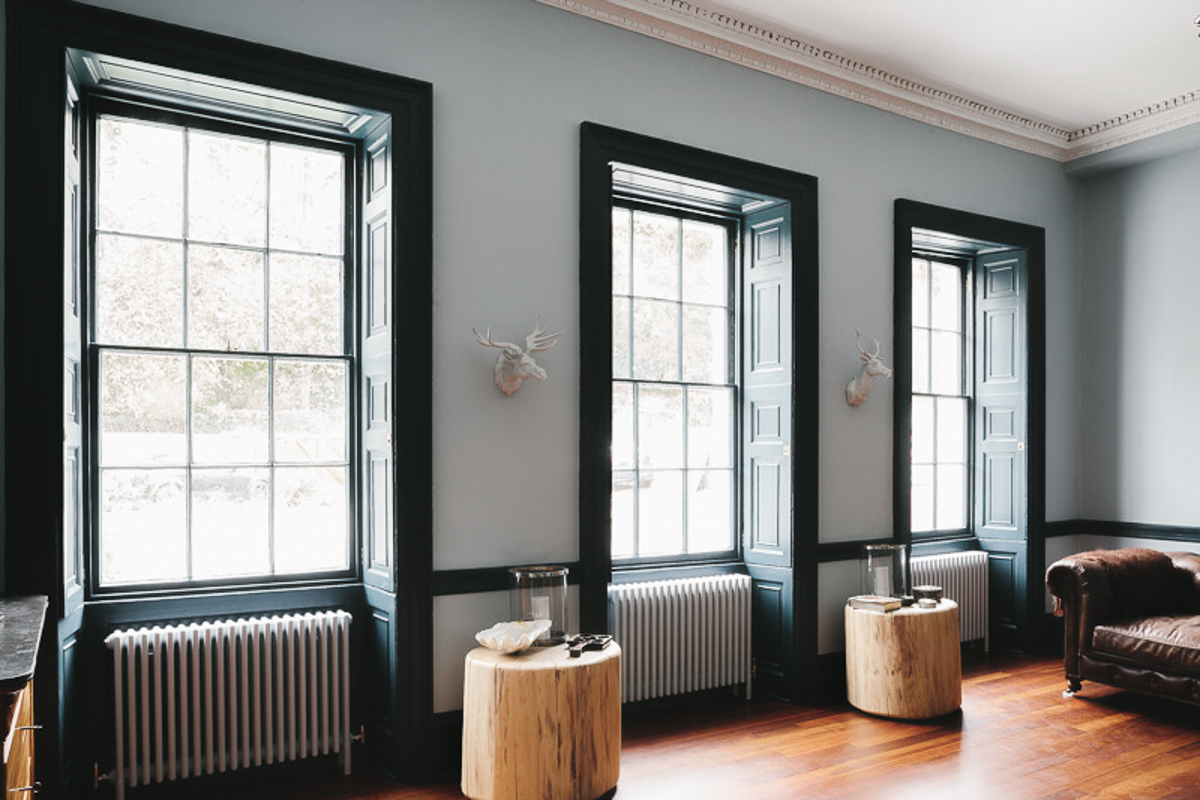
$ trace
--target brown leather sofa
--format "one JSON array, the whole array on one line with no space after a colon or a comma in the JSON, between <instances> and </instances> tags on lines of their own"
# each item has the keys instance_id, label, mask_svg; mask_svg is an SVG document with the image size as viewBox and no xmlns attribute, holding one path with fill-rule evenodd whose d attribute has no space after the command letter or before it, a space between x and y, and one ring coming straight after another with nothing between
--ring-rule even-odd
<instances>
[{"instance_id":1,"label":"brown leather sofa","mask_svg":"<svg viewBox=\"0 0 1200 800\"><path fill-rule=\"evenodd\" d=\"M1200 555L1177 552L1167 553L1139 548L1085 552L1058 560L1047 570L1046 582L1055 599L1055 613L1065 618L1064 665L1069 695L1079 691L1084 680L1200 704Z\"/></svg>"}]
</instances>

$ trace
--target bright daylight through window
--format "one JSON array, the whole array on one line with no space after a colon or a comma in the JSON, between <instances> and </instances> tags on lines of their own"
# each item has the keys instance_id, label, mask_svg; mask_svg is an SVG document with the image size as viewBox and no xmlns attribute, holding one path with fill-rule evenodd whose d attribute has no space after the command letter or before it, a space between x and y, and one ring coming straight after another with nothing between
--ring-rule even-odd
<instances>
[{"instance_id":1,"label":"bright daylight through window","mask_svg":"<svg viewBox=\"0 0 1200 800\"><path fill-rule=\"evenodd\" d=\"M911 528L913 532L958 531L967 528L969 413L964 302L967 267L962 263L915 257L912 262L912 375Z\"/></svg>"},{"instance_id":2,"label":"bright daylight through window","mask_svg":"<svg viewBox=\"0 0 1200 800\"><path fill-rule=\"evenodd\" d=\"M346 340L346 192L348 157L344 150L234 132L101 113L94 120L95 180L90 347L96 368L99 583L104 587L206 581L345 571L350 568L350 352Z\"/></svg>"},{"instance_id":3,"label":"bright daylight through window","mask_svg":"<svg viewBox=\"0 0 1200 800\"><path fill-rule=\"evenodd\" d=\"M736 546L735 411L737 407L735 377L735 317L731 285L732 244L737 230L733 221L615 205L612 218L613 242L612 556L614 560L731 552Z\"/></svg>"}]
</instances>

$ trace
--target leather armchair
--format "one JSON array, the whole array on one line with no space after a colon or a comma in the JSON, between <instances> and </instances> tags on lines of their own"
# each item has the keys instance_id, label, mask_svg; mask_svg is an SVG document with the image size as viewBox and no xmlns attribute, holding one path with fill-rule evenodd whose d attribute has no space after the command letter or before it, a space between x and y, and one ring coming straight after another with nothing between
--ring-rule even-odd
<instances>
[{"instance_id":1,"label":"leather armchair","mask_svg":"<svg viewBox=\"0 0 1200 800\"><path fill-rule=\"evenodd\" d=\"M1138 547L1076 554L1056 561L1047 571L1046 582L1055 599L1055 613L1064 618L1064 671L1068 684L1067 695L1080 691L1083 679L1200 704L1200 555L1179 552L1165 553Z\"/></svg>"}]
</instances>

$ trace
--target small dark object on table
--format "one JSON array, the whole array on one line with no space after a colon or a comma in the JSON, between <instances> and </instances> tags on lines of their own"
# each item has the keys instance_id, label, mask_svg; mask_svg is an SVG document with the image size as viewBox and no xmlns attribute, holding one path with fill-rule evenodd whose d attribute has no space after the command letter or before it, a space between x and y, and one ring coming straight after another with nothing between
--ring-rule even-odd
<instances>
[{"instance_id":1,"label":"small dark object on table","mask_svg":"<svg viewBox=\"0 0 1200 800\"><path fill-rule=\"evenodd\" d=\"M567 640L569 657L581 657L583 651L589 650L597 651L605 649L612 640L612 636L603 634L580 634Z\"/></svg>"}]
</instances>

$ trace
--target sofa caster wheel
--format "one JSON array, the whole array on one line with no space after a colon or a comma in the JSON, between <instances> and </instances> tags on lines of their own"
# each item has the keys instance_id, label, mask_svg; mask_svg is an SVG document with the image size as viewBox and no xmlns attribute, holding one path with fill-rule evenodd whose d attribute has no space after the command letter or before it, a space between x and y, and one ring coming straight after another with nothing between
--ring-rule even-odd
<instances>
[{"instance_id":1,"label":"sofa caster wheel","mask_svg":"<svg viewBox=\"0 0 1200 800\"><path fill-rule=\"evenodd\" d=\"M1065 699L1072 699L1076 696L1075 692L1068 688L1062 691L1062 697Z\"/></svg>"},{"instance_id":2,"label":"sofa caster wheel","mask_svg":"<svg viewBox=\"0 0 1200 800\"><path fill-rule=\"evenodd\" d=\"M1074 697L1081 689L1081 681L1068 679L1068 688L1063 690L1062 697L1069 699Z\"/></svg>"}]
</instances>

